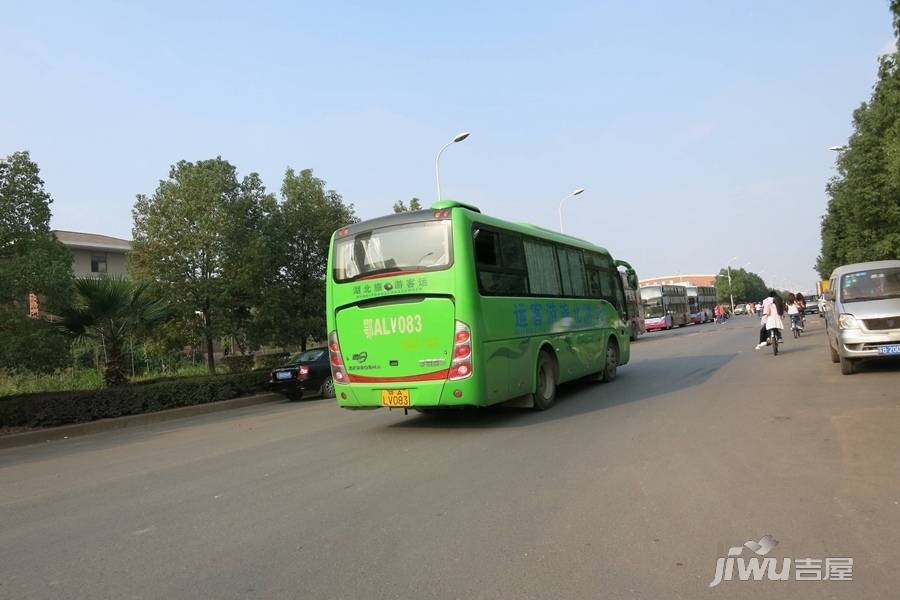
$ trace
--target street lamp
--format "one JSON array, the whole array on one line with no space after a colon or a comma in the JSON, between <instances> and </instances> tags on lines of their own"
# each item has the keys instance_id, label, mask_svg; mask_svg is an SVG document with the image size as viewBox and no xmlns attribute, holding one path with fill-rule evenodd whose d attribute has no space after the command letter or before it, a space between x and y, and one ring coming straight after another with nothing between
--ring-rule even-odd
<instances>
[{"instance_id":1,"label":"street lamp","mask_svg":"<svg viewBox=\"0 0 900 600\"><path fill-rule=\"evenodd\" d=\"M847 145L836 145L828 148L828 149L832 151L839 152L846 150L848 147Z\"/></svg>"},{"instance_id":2,"label":"street lamp","mask_svg":"<svg viewBox=\"0 0 900 600\"><path fill-rule=\"evenodd\" d=\"M738 257L736 256L731 258L727 267L728 278L729 284L729 290L731 309L731 313L734 314L734 300L733 295L732 280L730 263L735 261Z\"/></svg>"},{"instance_id":3,"label":"street lamp","mask_svg":"<svg viewBox=\"0 0 900 600\"><path fill-rule=\"evenodd\" d=\"M440 168L439 164L440 158L445 149L451 145L465 140L471 134L468 132L461 132L454 137L451 141L442 146L436 157L435 164L437 187L437 200L440 201L442 196L440 178Z\"/></svg>"},{"instance_id":4,"label":"street lamp","mask_svg":"<svg viewBox=\"0 0 900 600\"><path fill-rule=\"evenodd\" d=\"M563 233L564 231L563 225L562 210L563 204L568 197L573 197L581 194L586 190L583 188L579 188L574 191L566 196L560 201L559 206L559 216L560 232Z\"/></svg>"}]
</instances>

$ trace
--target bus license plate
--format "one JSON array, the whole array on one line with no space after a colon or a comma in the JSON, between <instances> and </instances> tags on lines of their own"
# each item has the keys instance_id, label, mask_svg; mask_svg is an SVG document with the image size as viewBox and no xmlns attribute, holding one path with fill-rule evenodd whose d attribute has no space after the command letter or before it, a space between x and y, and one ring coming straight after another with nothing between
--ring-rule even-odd
<instances>
[{"instance_id":1,"label":"bus license plate","mask_svg":"<svg viewBox=\"0 0 900 600\"><path fill-rule=\"evenodd\" d=\"M409 390L405 389L399 389L397 390L382 390L381 395L382 405L390 407L410 407L410 397Z\"/></svg>"},{"instance_id":2,"label":"bus license plate","mask_svg":"<svg viewBox=\"0 0 900 600\"><path fill-rule=\"evenodd\" d=\"M900 344L894 344L890 345L883 345L879 346L879 354L884 355L895 355L900 356Z\"/></svg>"}]
</instances>

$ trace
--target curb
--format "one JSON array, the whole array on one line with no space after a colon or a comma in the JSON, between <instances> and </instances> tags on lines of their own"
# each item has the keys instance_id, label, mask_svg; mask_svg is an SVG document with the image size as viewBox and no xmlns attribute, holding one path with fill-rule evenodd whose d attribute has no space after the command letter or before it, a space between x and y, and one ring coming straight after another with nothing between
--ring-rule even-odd
<instances>
[{"instance_id":1,"label":"curb","mask_svg":"<svg viewBox=\"0 0 900 600\"><path fill-rule=\"evenodd\" d=\"M272 402L285 401L283 396L272 393L262 393L251 396L247 396L221 401L147 413L74 424L5 435L0 435L0 449L4 449L53 441L107 431L146 425L174 420Z\"/></svg>"}]
</instances>

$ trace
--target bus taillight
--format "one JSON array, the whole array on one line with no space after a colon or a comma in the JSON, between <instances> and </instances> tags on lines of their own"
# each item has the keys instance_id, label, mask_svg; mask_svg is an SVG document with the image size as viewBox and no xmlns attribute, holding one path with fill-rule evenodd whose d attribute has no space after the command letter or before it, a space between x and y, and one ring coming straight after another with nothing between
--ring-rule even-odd
<instances>
[{"instance_id":1,"label":"bus taillight","mask_svg":"<svg viewBox=\"0 0 900 600\"><path fill-rule=\"evenodd\" d=\"M453 380L457 380L466 378L470 376L473 370L471 340L471 332L469 326L460 321L456 321L453 354L453 358L449 372L448 379Z\"/></svg>"},{"instance_id":2,"label":"bus taillight","mask_svg":"<svg viewBox=\"0 0 900 600\"><path fill-rule=\"evenodd\" d=\"M347 383L348 379L346 371L342 360L336 331L332 331L329 335L329 341L328 345L330 362L333 380L336 383Z\"/></svg>"}]
</instances>

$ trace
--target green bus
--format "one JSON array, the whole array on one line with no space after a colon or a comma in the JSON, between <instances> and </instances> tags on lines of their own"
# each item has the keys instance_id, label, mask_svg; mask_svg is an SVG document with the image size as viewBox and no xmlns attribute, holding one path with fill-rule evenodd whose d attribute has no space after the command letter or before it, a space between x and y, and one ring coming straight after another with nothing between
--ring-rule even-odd
<instances>
[{"instance_id":1,"label":"green bus","mask_svg":"<svg viewBox=\"0 0 900 600\"><path fill-rule=\"evenodd\" d=\"M343 227L333 235L328 258L326 289L328 343L335 393L340 406L349 409L372 409L383 406L428 410L451 407L491 405L511 401L543 410L554 404L557 384L589 376L610 382L630 357L630 334L622 283L614 260L606 250L582 240L528 224L513 223L486 216L473 206L445 199L426 210L391 215ZM628 275L636 287L637 278L633 271Z\"/></svg>"}]
</instances>

